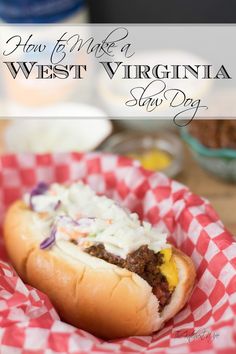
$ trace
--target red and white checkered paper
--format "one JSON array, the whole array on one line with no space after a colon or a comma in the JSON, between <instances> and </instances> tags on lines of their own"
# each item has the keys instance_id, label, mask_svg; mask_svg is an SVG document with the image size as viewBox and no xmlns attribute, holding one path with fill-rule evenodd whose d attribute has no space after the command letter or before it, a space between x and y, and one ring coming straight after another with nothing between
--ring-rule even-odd
<instances>
[{"instance_id":1,"label":"red and white checkered paper","mask_svg":"<svg viewBox=\"0 0 236 354\"><path fill-rule=\"evenodd\" d=\"M0 247L0 330L0 354L41 353L50 354L57 353L140 353L138 352L169 354L202 353L236 354L236 247L231 234L226 230L209 203L198 196L193 194L184 186L158 173L147 172L127 158L97 153L85 154L68 153L36 155L30 154L0 156L0 214L2 219L8 205L40 181L51 182L62 182L82 179L98 192L108 195L153 224L158 225L170 235L170 241L189 255L194 261L197 271L197 283L190 299L184 309L159 332L151 336L127 338L108 342L100 339L60 321L56 312L45 295L23 283L7 262L2 237Z\"/></svg>"}]
</instances>

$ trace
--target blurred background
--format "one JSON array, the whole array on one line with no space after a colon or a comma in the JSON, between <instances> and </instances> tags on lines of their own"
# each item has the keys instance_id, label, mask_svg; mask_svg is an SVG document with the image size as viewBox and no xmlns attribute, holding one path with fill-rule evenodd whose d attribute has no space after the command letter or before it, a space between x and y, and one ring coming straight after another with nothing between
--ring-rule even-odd
<instances>
[{"instance_id":1,"label":"blurred background","mask_svg":"<svg viewBox=\"0 0 236 354\"><path fill-rule=\"evenodd\" d=\"M87 151L100 150L125 155L139 161L142 166L153 171L160 171L174 178L188 186L192 191L210 200L225 224L232 233L236 236L236 221L234 210L236 199L236 120L195 120L186 127L179 128L172 121L160 120L156 121L140 120L109 120L109 112L105 109L95 113L99 118L91 120L97 108L84 105L76 108L83 112L84 119L59 119L56 124L51 120L6 120L3 116L0 125L0 143L1 153L12 152L34 152L39 153L59 151ZM196 2L185 0L159 2L155 0L130 0L125 2L110 0L0 0L0 16L2 23L56 23L81 24L89 22L98 23L235 23L236 17L236 2L232 0L220 1L222 0L200 0ZM22 111L19 102L14 102L14 87L10 87L12 105L17 105L17 110ZM71 107L66 107L64 114L62 109L62 116L67 116ZM60 99L60 95L54 98L55 102Z\"/></svg>"},{"instance_id":2,"label":"blurred background","mask_svg":"<svg viewBox=\"0 0 236 354\"><path fill-rule=\"evenodd\" d=\"M139 0L120 1L112 0L15 0L0 0L0 10L1 18L5 21L13 23L47 23L63 21L74 21L76 17L78 21L85 20L85 15L88 21L96 23L235 23L236 15L236 5L234 0L203 0L194 1L184 0L173 1Z\"/></svg>"}]
</instances>

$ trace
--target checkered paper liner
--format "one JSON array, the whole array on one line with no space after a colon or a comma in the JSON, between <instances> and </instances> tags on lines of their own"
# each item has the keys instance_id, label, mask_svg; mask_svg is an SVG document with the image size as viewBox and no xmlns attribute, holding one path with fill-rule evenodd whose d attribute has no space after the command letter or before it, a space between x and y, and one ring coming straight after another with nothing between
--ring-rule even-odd
<instances>
[{"instance_id":1,"label":"checkered paper liner","mask_svg":"<svg viewBox=\"0 0 236 354\"><path fill-rule=\"evenodd\" d=\"M0 205L1 225L7 206L40 181L51 182L64 182L82 179L97 192L113 198L129 209L138 213L141 218L147 220L168 232L170 241L189 255L194 261L197 271L197 282L189 302L182 311L166 324L162 330L152 336L128 338L106 342L88 333L62 322L46 296L38 291L24 284L7 262L3 241L1 236L0 253L0 354L41 353L49 354L58 353L137 353L141 352L170 354L203 353L236 354L236 246L231 235L226 229L209 203L191 192L184 186L160 173L147 172L128 158L96 153L84 154L74 153L35 155L31 154L7 155L0 157Z\"/></svg>"}]
</instances>

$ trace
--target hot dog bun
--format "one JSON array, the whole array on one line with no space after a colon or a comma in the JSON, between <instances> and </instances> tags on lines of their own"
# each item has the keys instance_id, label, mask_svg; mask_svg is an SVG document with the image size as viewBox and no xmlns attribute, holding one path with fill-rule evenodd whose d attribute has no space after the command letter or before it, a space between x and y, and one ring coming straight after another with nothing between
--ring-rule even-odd
<instances>
[{"instance_id":1,"label":"hot dog bun","mask_svg":"<svg viewBox=\"0 0 236 354\"><path fill-rule=\"evenodd\" d=\"M151 286L144 280L136 274L101 260L79 250L77 246L67 241L62 240L49 250L40 250L39 245L43 238L37 226L39 216L33 212L21 201L17 201L9 209L5 219L4 230L5 244L10 258L16 270L25 282L47 294L63 320L82 329L90 332L102 338L111 339L136 335L149 335L163 326L164 322L171 318L185 305L193 286L195 278L195 270L191 259L178 250L174 249L173 256L177 266L179 278L179 282L172 295L170 303L166 306L161 314L158 311L159 305L157 297L153 294Z\"/></svg>"}]
</instances>

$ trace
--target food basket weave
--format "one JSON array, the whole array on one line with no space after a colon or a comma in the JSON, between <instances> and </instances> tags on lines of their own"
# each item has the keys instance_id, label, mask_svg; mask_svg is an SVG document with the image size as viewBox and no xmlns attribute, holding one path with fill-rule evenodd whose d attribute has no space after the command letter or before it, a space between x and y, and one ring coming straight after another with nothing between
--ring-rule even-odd
<instances>
[{"instance_id":1,"label":"food basket weave","mask_svg":"<svg viewBox=\"0 0 236 354\"><path fill-rule=\"evenodd\" d=\"M231 234L227 231L209 202L190 192L187 187L159 173L149 172L143 169L135 162L127 158L98 153L82 154L74 153L36 155L32 154L4 155L0 157L0 191L1 225L7 207L42 180L49 183L57 181L61 183L81 179L91 186L96 192L113 198L123 206L138 213L141 219L147 220L168 233L171 242L191 257L197 269L197 281L189 302L180 313L167 323L161 331L151 336L126 338L107 342L79 329L62 322L45 295L23 283L9 264L5 253L3 238L0 239L0 354L35 353L39 354L70 353L142 353L177 354L199 353L236 354L236 246Z\"/></svg>"}]
</instances>

